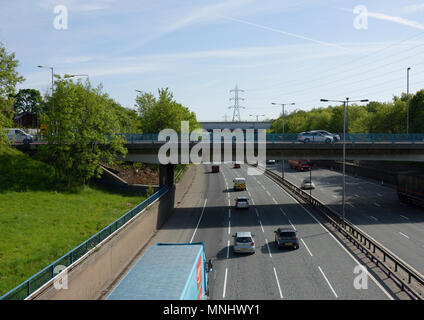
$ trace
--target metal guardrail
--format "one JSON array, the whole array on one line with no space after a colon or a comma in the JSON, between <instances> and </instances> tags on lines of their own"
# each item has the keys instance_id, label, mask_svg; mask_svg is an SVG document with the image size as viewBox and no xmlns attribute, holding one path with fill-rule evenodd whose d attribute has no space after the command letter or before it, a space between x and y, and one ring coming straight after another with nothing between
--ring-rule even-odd
<instances>
[{"instance_id":1,"label":"metal guardrail","mask_svg":"<svg viewBox=\"0 0 424 320\"><path fill-rule=\"evenodd\" d=\"M63 266L67 267L76 261L113 233L121 227L131 219L158 199L168 191L168 187L164 186L151 196L129 211L112 223L75 248L70 251L60 258L10 291L0 297L0 300L23 300L56 276L54 271L57 266Z\"/></svg>"},{"instance_id":2,"label":"metal guardrail","mask_svg":"<svg viewBox=\"0 0 424 320\"><path fill-rule=\"evenodd\" d=\"M402 134L360 133L355 134L346 134L346 143L352 144L359 143L367 143L371 144L380 143L388 143L395 144L402 143L407 144L424 143L424 134L419 133L409 134ZM131 133L121 133L115 135L123 137L127 144L148 143L163 143L163 141L158 141L159 133L141 133L137 134ZM298 140L299 134L293 133L282 134L278 133L268 133L265 140L269 143L305 143ZM258 141L258 135L256 132L253 136L243 135L242 141ZM198 140L192 139L188 136L178 134L178 140L181 142L184 137L184 141L193 142L198 142ZM47 142L41 135L37 135L34 140L34 143L42 144ZM210 142L214 142L213 133L204 133L202 139L209 139ZM312 135L310 143L326 143L315 141ZM235 142L236 140L229 132L228 136ZM338 144L342 143L342 139L334 143ZM340 134L338 135L341 137L344 135Z\"/></svg>"},{"instance_id":3,"label":"metal guardrail","mask_svg":"<svg viewBox=\"0 0 424 320\"><path fill-rule=\"evenodd\" d=\"M338 230L343 233L346 238L350 241L378 266L382 269L384 273L394 281L402 291L406 292L412 299L424 300L422 293L418 292L416 288L413 288L413 282L424 289L424 278L399 258L364 232L345 219L344 221L341 216L330 208L308 193L299 188L290 182L282 179L279 175L265 168L266 174L275 181L283 185L293 193L314 206L319 208L326 220L334 226ZM407 279L403 280L399 274L402 271ZM388 266L388 261L394 266L394 270ZM380 256L383 256L382 262ZM378 257L377 253L381 254Z\"/></svg>"}]
</instances>

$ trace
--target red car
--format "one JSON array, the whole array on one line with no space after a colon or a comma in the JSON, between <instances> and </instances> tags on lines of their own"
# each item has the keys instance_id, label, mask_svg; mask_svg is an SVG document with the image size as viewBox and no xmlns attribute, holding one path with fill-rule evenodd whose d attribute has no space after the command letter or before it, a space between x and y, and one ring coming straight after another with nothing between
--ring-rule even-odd
<instances>
[{"instance_id":1,"label":"red car","mask_svg":"<svg viewBox=\"0 0 424 320\"><path fill-rule=\"evenodd\" d=\"M235 163L234 166L234 168L240 168L240 164L239 163Z\"/></svg>"},{"instance_id":2,"label":"red car","mask_svg":"<svg viewBox=\"0 0 424 320\"><path fill-rule=\"evenodd\" d=\"M219 165L212 165L212 172L215 173L219 172Z\"/></svg>"}]
</instances>

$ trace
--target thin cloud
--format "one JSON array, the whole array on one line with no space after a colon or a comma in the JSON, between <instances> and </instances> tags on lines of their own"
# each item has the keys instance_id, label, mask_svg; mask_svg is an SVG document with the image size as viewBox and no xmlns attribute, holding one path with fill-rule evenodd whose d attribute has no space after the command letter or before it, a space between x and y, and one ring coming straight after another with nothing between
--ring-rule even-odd
<instances>
[{"instance_id":1,"label":"thin cloud","mask_svg":"<svg viewBox=\"0 0 424 320\"><path fill-rule=\"evenodd\" d=\"M246 21L226 16L220 16L224 19L241 23L259 28L270 31L282 34L288 36L296 38L313 42L323 45L328 46L334 47L345 50L349 50L350 51L351 49L332 43L318 40L314 39L301 35L288 32L269 27Z\"/></svg>"}]
</instances>

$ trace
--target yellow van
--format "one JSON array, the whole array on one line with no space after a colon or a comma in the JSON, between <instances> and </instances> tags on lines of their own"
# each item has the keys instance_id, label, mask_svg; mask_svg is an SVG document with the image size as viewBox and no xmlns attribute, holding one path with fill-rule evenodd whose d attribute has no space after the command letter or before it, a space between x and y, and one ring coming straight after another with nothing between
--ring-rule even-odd
<instances>
[{"instance_id":1,"label":"yellow van","mask_svg":"<svg viewBox=\"0 0 424 320\"><path fill-rule=\"evenodd\" d=\"M234 185L234 187L233 185L234 190L246 190L246 182L245 178L235 178L233 181Z\"/></svg>"}]
</instances>

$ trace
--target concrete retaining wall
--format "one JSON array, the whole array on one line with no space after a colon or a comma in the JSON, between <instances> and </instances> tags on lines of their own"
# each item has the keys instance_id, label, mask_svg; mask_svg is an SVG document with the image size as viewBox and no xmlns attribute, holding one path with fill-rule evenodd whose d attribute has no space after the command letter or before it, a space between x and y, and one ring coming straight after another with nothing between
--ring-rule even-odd
<instances>
[{"instance_id":1,"label":"concrete retaining wall","mask_svg":"<svg viewBox=\"0 0 424 320\"><path fill-rule=\"evenodd\" d=\"M98 299L102 294L101 290L108 287L126 268L153 236L156 232L170 216L173 212L174 205L181 201L189 189L194 179L196 172L196 166L190 166L184 176L178 184L156 202L143 212L135 217L88 253L66 269L67 275L68 289L57 290L54 286L54 278L27 299L54 299L69 300L71 299L84 300Z\"/></svg>"}]
</instances>

